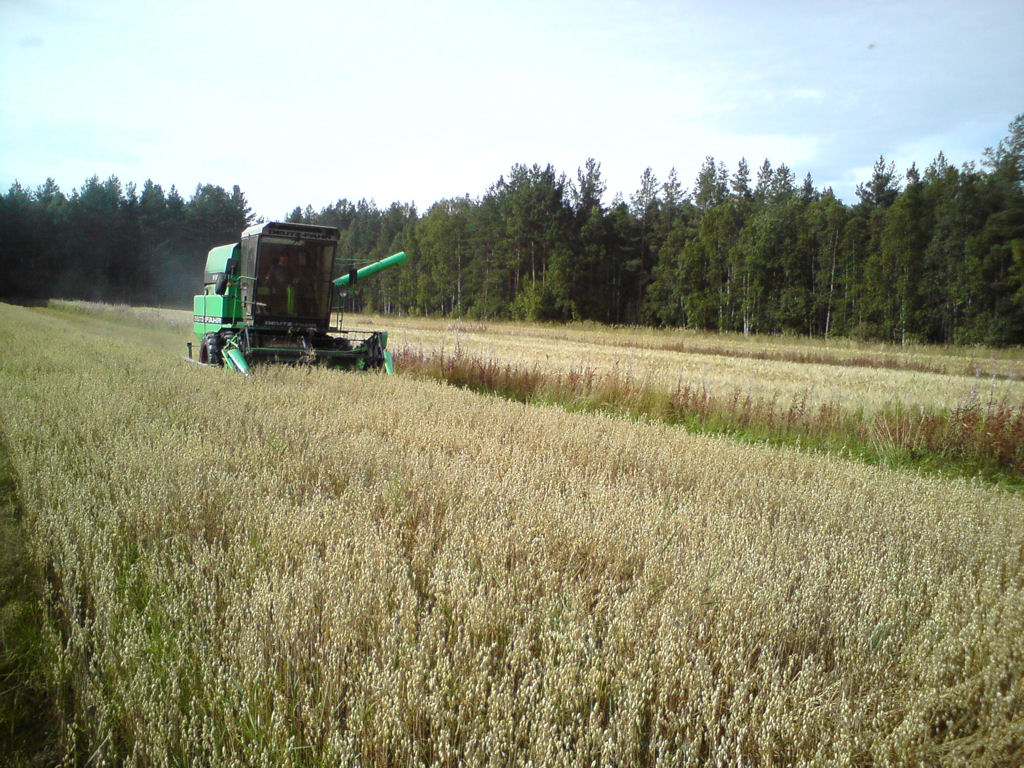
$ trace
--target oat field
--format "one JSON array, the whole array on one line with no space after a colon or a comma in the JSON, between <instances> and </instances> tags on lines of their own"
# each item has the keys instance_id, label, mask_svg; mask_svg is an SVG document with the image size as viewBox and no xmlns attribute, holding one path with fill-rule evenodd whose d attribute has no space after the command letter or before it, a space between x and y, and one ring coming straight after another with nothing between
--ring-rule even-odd
<instances>
[{"instance_id":1,"label":"oat field","mask_svg":"<svg viewBox=\"0 0 1024 768\"><path fill-rule=\"evenodd\" d=\"M37 667L53 694L55 755L67 765L196 766L1020 765L1024 750L1024 496L997 483L871 465L813 451L749 444L651 421L505 400L408 374L388 376L266 367L250 379L181 362L190 323L184 313L77 305L28 308L0 305L0 444L12 477L19 524L44 608ZM391 330L393 350L462 349L557 369L624 365L655 382L702 376L713 386L748 387L764 398L805 388L866 415L893 402L947 409L970 397L1023 402L1020 351L904 350L595 328L461 326L409 319L368 319L366 324Z\"/></svg>"}]
</instances>

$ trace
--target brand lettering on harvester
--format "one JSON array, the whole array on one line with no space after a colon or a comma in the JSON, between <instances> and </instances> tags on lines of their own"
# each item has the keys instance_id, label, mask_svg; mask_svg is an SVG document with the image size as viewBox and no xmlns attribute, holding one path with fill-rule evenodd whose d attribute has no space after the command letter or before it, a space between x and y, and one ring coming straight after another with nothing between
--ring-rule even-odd
<instances>
[{"instance_id":1,"label":"brand lettering on harvester","mask_svg":"<svg viewBox=\"0 0 1024 768\"><path fill-rule=\"evenodd\" d=\"M203 324L226 324L227 319L220 316L194 315L193 318L194 323Z\"/></svg>"},{"instance_id":2,"label":"brand lettering on harvester","mask_svg":"<svg viewBox=\"0 0 1024 768\"><path fill-rule=\"evenodd\" d=\"M264 235L289 237L297 239L334 241L334 237L331 233L319 231L315 231L299 230L281 227L267 227L263 232Z\"/></svg>"}]
</instances>

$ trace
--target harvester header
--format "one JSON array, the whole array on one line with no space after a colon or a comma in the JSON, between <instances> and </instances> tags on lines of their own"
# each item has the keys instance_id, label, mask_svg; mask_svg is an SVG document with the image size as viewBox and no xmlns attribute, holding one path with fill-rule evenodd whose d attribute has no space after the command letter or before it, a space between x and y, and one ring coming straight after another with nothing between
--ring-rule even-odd
<instances>
[{"instance_id":1,"label":"harvester header","mask_svg":"<svg viewBox=\"0 0 1024 768\"><path fill-rule=\"evenodd\" d=\"M194 297L194 330L199 342L199 363L221 365L249 374L249 364L255 361L282 362L307 364L320 363L335 367L392 370L386 332L345 330L331 325L331 315L339 308L334 302L343 286L351 290L356 282L407 260L403 252L332 279L340 232L334 227L293 223L269 222L250 227L243 232L239 243L217 246L209 251L204 274L204 292Z\"/></svg>"}]
</instances>

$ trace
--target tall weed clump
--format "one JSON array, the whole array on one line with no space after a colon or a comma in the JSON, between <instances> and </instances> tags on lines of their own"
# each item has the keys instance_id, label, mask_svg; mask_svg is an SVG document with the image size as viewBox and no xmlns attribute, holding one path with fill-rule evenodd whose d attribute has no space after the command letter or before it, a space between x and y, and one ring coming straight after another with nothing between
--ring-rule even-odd
<instances>
[{"instance_id":1,"label":"tall weed clump","mask_svg":"<svg viewBox=\"0 0 1024 768\"><path fill-rule=\"evenodd\" d=\"M58 697L60 744L66 763L144 765L432 765L1019 764L1024 716L1024 509L1019 497L997 488L694 434L656 424L527 405L407 378L263 367L252 380L176 361L177 340L117 338L106 325L0 306L0 421L17 481L29 553L45 579L49 676Z\"/></svg>"}]
</instances>

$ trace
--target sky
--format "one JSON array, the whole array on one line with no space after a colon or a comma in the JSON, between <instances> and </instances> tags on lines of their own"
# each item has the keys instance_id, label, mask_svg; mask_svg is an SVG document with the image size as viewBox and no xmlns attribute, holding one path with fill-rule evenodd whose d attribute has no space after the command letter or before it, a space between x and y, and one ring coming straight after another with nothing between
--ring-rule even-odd
<instances>
[{"instance_id":1,"label":"sky","mask_svg":"<svg viewBox=\"0 0 1024 768\"><path fill-rule=\"evenodd\" d=\"M754 177L765 158L851 203L880 155L903 172L913 163L925 169L941 150L953 165L977 160L1007 134L1008 124L1024 110L1024 4L1019 0L900 2L699 2L659 0L483 0L227 2L223 0L125 1L0 0L0 190L16 182L33 190L51 176L67 195L93 175L142 185L147 178L190 199L198 184L239 185L256 215L282 219L296 206L320 209L340 199L412 203L422 212L439 199L481 195L515 164L550 164L572 180L590 157L600 163L609 201L634 194L646 167L663 183L672 169L687 188L709 154L733 171L744 157Z\"/></svg>"}]
</instances>

